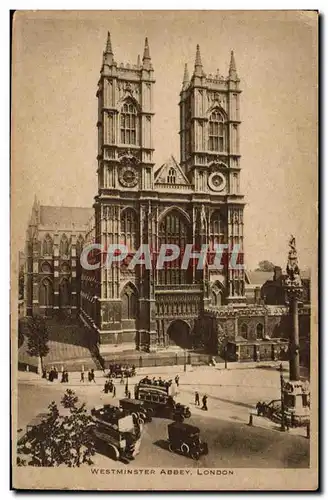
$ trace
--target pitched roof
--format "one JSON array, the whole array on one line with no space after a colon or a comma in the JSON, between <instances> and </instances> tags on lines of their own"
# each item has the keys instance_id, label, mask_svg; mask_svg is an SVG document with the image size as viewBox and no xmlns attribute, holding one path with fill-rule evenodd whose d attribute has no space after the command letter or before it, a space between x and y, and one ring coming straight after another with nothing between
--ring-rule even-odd
<instances>
[{"instance_id":1,"label":"pitched roof","mask_svg":"<svg viewBox=\"0 0 328 500\"><path fill-rule=\"evenodd\" d=\"M167 183L167 179L168 173L170 168L174 168L175 172L176 180L172 186L176 185L180 185L191 186L187 178L179 165L173 156L172 156L156 171L155 184L165 184L166 188L171 186Z\"/></svg>"},{"instance_id":2,"label":"pitched roof","mask_svg":"<svg viewBox=\"0 0 328 500\"><path fill-rule=\"evenodd\" d=\"M94 212L92 208L80 207L51 206L50 206L40 206L40 224L44 226L56 226L60 228L69 228L74 226L78 227L82 227L86 225L92 216Z\"/></svg>"}]
</instances>

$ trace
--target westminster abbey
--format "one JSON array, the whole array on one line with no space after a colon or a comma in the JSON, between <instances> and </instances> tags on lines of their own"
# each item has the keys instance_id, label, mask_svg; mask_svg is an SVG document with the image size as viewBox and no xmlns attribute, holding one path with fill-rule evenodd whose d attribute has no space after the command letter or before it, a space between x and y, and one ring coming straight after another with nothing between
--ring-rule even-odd
<instances>
[{"instance_id":1,"label":"westminster abbey","mask_svg":"<svg viewBox=\"0 0 328 500\"><path fill-rule=\"evenodd\" d=\"M97 90L98 112L98 143L97 160L98 190L92 208L44 207L36 199L27 235L25 300L27 314L39 313L49 316L59 313L75 315L96 334L101 349L108 350L110 346L124 344L139 349L155 349L175 345L191 349L201 337L203 344L214 346L218 335L225 334L230 340L231 356L236 358L274 357L276 341L266 342L277 330L287 312L285 306L271 308L261 303L246 304L245 273L242 265L237 270L227 258L222 269L198 269L195 265L183 270L179 259L160 269L136 266L133 270L124 265L88 270L81 267L79 259L83 246L93 241L105 248L113 244L125 244L133 255L141 244L148 244L156 254L163 243L173 243L183 250L188 243L199 249L202 244L213 245L219 243L239 246L239 263L244 263L244 199L240 186L241 158L239 144L241 119L240 112L241 89L234 53L230 54L228 75L207 73L203 67L200 49L197 44L194 66L190 75L186 64L180 94L180 161L171 156L161 167L153 163L154 144L152 138L155 72L147 38L145 42L142 60L138 59L136 65L117 62L108 33Z\"/></svg>"}]
</instances>

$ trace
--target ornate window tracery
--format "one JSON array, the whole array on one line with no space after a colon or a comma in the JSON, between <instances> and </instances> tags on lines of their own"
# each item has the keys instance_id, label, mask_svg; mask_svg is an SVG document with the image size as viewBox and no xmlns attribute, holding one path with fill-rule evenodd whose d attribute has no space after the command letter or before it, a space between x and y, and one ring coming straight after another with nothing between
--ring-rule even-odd
<instances>
[{"instance_id":1,"label":"ornate window tracery","mask_svg":"<svg viewBox=\"0 0 328 500\"><path fill-rule=\"evenodd\" d=\"M243 323L241 326L241 336L245 338L246 340L248 337L248 328L247 324Z\"/></svg>"},{"instance_id":2,"label":"ornate window tracery","mask_svg":"<svg viewBox=\"0 0 328 500\"><path fill-rule=\"evenodd\" d=\"M64 234L61 239L60 246L60 255L63 257L67 257L69 254L69 244L67 236Z\"/></svg>"},{"instance_id":3,"label":"ornate window tracery","mask_svg":"<svg viewBox=\"0 0 328 500\"><path fill-rule=\"evenodd\" d=\"M60 306L68 306L70 303L70 284L68 278L63 278L60 284L59 290L59 294Z\"/></svg>"},{"instance_id":4,"label":"ornate window tracery","mask_svg":"<svg viewBox=\"0 0 328 500\"><path fill-rule=\"evenodd\" d=\"M188 223L183 216L176 210L172 210L160 221L158 231L158 240L159 248L165 244L174 244L178 246L180 250L180 254L178 258L171 262L165 262L162 269L158 269L158 274L159 284L168 285L177 285L190 283L190 274L188 269L181 269L181 266L186 245L189 241L190 235Z\"/></svg>"},{"instance_id":5,"label":"ornate window tracery","mask_svg":"<svg viewBox=\"0 0 328 500\"><path fill-rule=\"evenodd\" d=\"M123 106L121 112L120 120L121 142L122 144L126 144L137 145L137 110L135 106L130 102L126 102Z\"/></svg>"},{"instance_id":6,"label":"ornate window tracery","mask_svg":"<svg viewBox=\"0 0 328 500\"><path fill-rule=\"evenodd\" d=\"M221 152L225 151L226 147L226 125L225 120L223 115L220 111L216 109L211 114L209 118L208 141L208 149L211 151Z\"/></svg>"},{"instance_id":7,"label":"ornate window tracery","mask_svg":"<svg viewBox=\"0 0 328 500\"><path fill-rule=\"evenodd\" d=\"M137 220L137 216L134 210L130 208L126 208L128 209L123 210L121 214L121 243L127 246L129 251L135 251L138 246L138 241L137 235L138 229Z\"/></svg>"},{"instance_id":8,"label":"ornate window tracery","mask_svg":"<svg viewBox=\"0 0 328 500\"><path fill-rule=\"evenodd\" d=\"M257 339L262 340L260 339L264 339L263 338L264 329L263 324L259 323L258 325L257 323L256 331L256 335Z\"/></svg>"},{"instance_id":9,"label":"ornate window tracery","mask_svg":"<svg viewBox=\"0 0 328 500\"><path fill-rule=\"evenodd\" d=\"M49 234L47 234L43 242L43 248L42 246L43 255L52 255L53 253L53 241Z\"/></svg>"},{"instance_id":10,"label":"ornate window tracery","mask_svg":"<svg viewBox=\"0 0 328 500\"><path fill-rule=\"evenodd\" d=\"M53 288L52 283L50 279L46 278L41 282L40 289L40 305L43 306L52 306L53 304Z\"/></svg>"},{"instance_id":11,"label":"ornate window tracery","mask_svg":"<svg viewBox=\"0 0 328 500\"><path fill-rule=\"evenodd\" d=\"M122 302L122 318L125 319L136 319L137 315L137 305L138 301L137 298L137 294L133 287L131 285L127 285L124 289L121 296Z\"/></svg>"}]
</instances>

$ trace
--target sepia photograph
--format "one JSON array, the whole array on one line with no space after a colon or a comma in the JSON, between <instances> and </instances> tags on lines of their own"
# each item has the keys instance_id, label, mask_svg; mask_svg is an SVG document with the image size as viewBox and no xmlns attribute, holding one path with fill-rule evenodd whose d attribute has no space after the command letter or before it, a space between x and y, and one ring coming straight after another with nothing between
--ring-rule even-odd
<instances>
[{"instance_id":1,"label":"sepia photograph","mask_svg":"<svg viewBox=\"0 0 328 500\"><path fill-rule=\"evenodd\" d=\"M123 491L316 490L318 486L318 99L318 11L150 11L17 11L12 15L11 108L11 363L12 488L16 490L86 490Z\"/></svg>"}]
</instances>

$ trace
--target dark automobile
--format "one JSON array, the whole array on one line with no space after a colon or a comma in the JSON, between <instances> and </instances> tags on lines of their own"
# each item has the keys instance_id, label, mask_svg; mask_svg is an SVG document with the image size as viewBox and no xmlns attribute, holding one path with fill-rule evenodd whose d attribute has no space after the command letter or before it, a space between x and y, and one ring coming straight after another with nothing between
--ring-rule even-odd
<instances>
[{"instance_id":1,"label":"dark automobile","mask_svg":"<svg viewBox=\"0 0 328 500\"><path fill-rule=\"evenodd\" d=\"M146 407L143 401L128 398L124 398L119 401L120 407L127 412L132 415L134 419L137 419L139 423L151 422L153 413L152 409Z\"/></svg>"},{"instance_id":2,"label":"dark automobile","mask_svg":"<svg viewBox=\"0 0 328 500\"><path fill-rule=\"evenodd\" d=\"M200 436L200 430L198 427L183 423L178 422L174 422L168 425L168 439L169 447L170 451L180 453L184 455L189 456L195 460L198 460L201 455L208 455L208 447L207 443L201 441Z\"/></svg>"},{"instance_id":3,"label":"dark automobile","mask_svg":"<svg viewBox=\"0 0 328 500\"><path fill-rule=\"evenodd\" d=\"M109 366L109 370L107 376L111 378L113 378L132 377L136 375L136 371L135 366L129 367L131 366L126 365L116 364L112 364L110 365Z\"/></svg>"}]
</instances>

